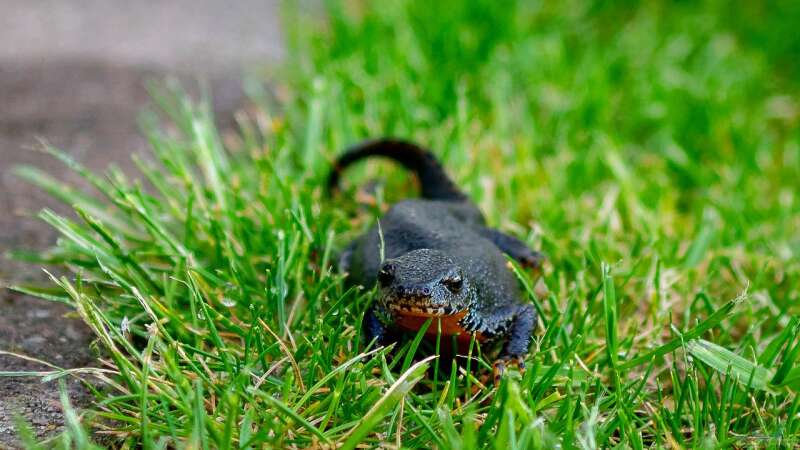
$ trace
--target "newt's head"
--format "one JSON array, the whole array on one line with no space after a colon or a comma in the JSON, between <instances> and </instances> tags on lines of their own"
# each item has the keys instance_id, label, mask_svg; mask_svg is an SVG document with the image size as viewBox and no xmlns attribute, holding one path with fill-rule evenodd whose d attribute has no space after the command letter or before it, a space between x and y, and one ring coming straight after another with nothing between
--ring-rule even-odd
<instances>
[{"instance_id":1,"label":"newt's head","mask_svg":"<svg viewBox=\"0 0 800 450\"><path fill-rule=\"evenodd\" d=\"M430 317L436 317L454 315L465 311L469 305L474 292L459 266L441 251L426 249L421 249L409 252L397 258L386 260L381 267L377 277L381 292L379 301L395 314Z\"/></svg>"}]
</instances>

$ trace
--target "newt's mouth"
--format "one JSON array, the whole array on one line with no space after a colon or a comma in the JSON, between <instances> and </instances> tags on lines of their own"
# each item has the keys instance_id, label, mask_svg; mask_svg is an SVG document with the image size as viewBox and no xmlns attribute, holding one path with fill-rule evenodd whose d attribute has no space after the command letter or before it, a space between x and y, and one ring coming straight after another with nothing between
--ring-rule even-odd
<instances>
[{"instance_id":1,"label":"newt's mouth","mask_svg":"<svg viewBox=\"0 0 800 450\"><path fill-rule=\"evenodd\" d=\"M434 281L422 283L398 283L388 286L383 286L380 293L380 303L393 314L397 316L431 318L445 318L465 312L469 305L468 296L472 291L467 289L460 289L456 292L441 282Z\"/></svg>"},{"instance_id":2,"label":"newt's mouth","mask_svg":"<svg viewBox=\"0 0 800 450\"><path fill-rule=\"evenodd\" d=\"M407 316L428 317L441 317L454 315L463 312L463 310L447 306L432 306L414 305L398 303L388 303L388 308L392 311L398 314Z\"/></svg>"}]
</instances>

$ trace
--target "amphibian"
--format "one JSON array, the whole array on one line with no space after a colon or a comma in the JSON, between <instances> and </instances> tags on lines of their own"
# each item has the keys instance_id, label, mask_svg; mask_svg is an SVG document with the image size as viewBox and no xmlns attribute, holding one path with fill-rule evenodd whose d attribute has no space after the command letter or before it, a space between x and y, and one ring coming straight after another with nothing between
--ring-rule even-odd
<instances>
[{"instance_id":1,"label":"amphibian","mask_svg":"<svg viewBox=\"0 0 800 450\"><path fill-rule=\"evenodd\" d=\"M525 267L539 268L543 256L516 238L487 226L480 210L452 181L431 152L411 143L392 139L381 139L362 143L347 150L336 162L328 180L330 189L336 190L343 169L358 161L370 157L387 157L414 173L421 183L421 199L407 199L394 204L374 227L348 245L339 258L340 269L348 273L347 283L371 288L377 284L380 292L362 320L367 341L377 340L378 344L385 345L396 341L400 333L416 333L429 317L434 319L426 332L426 338L435 339L440 328L444 338L454 336L459 347L469 343L473 335L483 345L501 345L496 365L500 373L508 362L521 365L529 347L537 321L536 309L525 300L504 253Z\"/></svg>"}]
</instances>

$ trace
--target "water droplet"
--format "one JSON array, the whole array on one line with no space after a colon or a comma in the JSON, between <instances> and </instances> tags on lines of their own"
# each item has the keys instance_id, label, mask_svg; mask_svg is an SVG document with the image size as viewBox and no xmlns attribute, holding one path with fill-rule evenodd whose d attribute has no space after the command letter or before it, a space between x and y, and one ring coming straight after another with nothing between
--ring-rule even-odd
<instances>
[{"instance_id":1,"label":"water droplet","mask_svg":"<svg viewBox=\"0 0 800 450\"><path fill-rule=\"evenodd\" d=\"M125 316L122 321L120 326L121 330L121 332L126 338L130 331L130 322L129 317Z\"/></svg>"},{"instance_id":2,"label":"water droplet","mask_svg":"<svg viewBox=\"0 0 800 450\"><path fill-rule=\"evenodd\" d=\"M228 307L232 307L236 306L237 302L233 299L228 297L224 297L221 299L221 303L225 306Z\"/></svg>"}]
</instances>

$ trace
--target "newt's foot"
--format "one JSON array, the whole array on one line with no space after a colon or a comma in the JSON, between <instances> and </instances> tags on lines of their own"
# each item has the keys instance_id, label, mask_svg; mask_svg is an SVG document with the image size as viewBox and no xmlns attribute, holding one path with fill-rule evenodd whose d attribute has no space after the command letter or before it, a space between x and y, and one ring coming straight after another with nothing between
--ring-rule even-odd
<instances>
[{"instance_id":1,"label":"newt's foot","mask_svg":"<svg viewBox=\"0 0 800 450\"><path fill-rule=\"evenodd\" d=\"M535 251L530 252L530 253L520 257L519 262L522 267L537 272L541 271L544 262L546 258L542 253Z\"/></svg>"},{"instance_id":2,"label":"newt's foot","mask_svg":"<svg viewBox=\"0 0 800 450\"><path fill-rule=\"evenodd\" d=\"M501 358L495 361L493 365L494 382L495 386L498 386L501 378L505 372L507 366L516 366L520 374L524 374L525 368L525 363L523 357L519 356L514 357L507 357Z\"/></svg>"}]
</instances>

